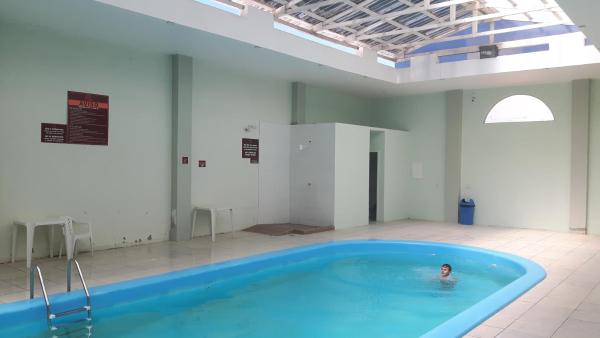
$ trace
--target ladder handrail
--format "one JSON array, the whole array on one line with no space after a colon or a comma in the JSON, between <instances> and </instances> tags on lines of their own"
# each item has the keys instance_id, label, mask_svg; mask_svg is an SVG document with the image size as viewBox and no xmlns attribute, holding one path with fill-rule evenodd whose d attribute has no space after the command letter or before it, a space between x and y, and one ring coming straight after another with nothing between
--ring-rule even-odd
<instances>
[{"instance_id":1,"label":"ladder handrail","mask_svg":"<svg viewBox=\"0 0 600 338\"><path fill-rule=\"evenodd\" d=\"M38 279L41 287L46 308L46 310L48 325L50 328L53 326L51 321L52 317L49 300L47 292L42 274L40 267L36 265L35 267L30 268L30 299L34 299L35 287L35 271L37 270Z\"/></svg>"},{"instance_id":2,"label":"ladder handrail","mask_svg":"<svg viewBox=\"0 0 600 338\"><path fill-rule=\"evenodd\" d=\"M77 260L73 259L74 262L78 272L79 277L81 282L86 296L86 300L88 315L89 318L91 318L91 299L89 291L86 282L79 264Z\"/></svg>"},{"instance_id":3,"label":"ladder handrail","mask_svg":"<svg viewBox=\"0 0 600 338\"><path fill-rule=\"evenodd\" d=\"M52 313L49 299L42 274L41 270L39 266L31 267L30 270L30 299L34 299L35 289L35 272L37 269L37 273L42 291L45 304L49 330L54 331L58 329L53 322L55 318L77 312L77 310L83 310L87 311L87 321L91 322L92 319L91 314L91 299L89 291L79 263L73 259L69 259L67 269L67 292L71 292L71 261L74 261L86 298L86 305L82 308L69 310L65 312L56 314Z\"/></svg>"}]
</instances>

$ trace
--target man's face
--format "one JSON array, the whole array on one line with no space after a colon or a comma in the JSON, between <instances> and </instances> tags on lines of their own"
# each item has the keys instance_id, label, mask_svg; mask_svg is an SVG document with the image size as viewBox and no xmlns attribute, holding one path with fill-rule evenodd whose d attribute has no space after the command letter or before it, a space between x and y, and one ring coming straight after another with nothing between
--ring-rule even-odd
<instances>
[{"instance_id":1,"label":"man's face","mask_svg":"<svg viewBox=\"0 0 600 338\"><path fill-rule=\"evenodd\" d=\"M448 277L450 273L450 269L448 267L444 266L442 267L441 268L441 273L440 273L442 277Z\"/></svg>"}]
</instances>

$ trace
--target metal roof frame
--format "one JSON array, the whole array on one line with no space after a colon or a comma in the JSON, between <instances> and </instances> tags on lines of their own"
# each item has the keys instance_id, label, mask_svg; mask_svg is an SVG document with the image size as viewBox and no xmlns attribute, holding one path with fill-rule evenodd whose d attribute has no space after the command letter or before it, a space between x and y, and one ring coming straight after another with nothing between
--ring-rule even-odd
<instances>
[{"instance_id":1,"label":"metal roof frame","mask_svg":"<svg viewBox=\"0 0 600 338\"><path fill-rule=\"evenodd\" d=\"M344 45L375 50L379 56L395 61L402 60L419 48L432 43L484 37L489 37L489 43L493 43L493 37L498 34L542 28L557 25L574 25L554 0L222 0L246 5L255 6L272 13L276 21L285 23L321 38L339 42ZM499 20L514 20L520 23L515 27L496 29L494 23ZM490 23L489 29L480 32L478 28L481 23ZM466 34L456 35L466 30Z\"/></svg>"}]
</instances>

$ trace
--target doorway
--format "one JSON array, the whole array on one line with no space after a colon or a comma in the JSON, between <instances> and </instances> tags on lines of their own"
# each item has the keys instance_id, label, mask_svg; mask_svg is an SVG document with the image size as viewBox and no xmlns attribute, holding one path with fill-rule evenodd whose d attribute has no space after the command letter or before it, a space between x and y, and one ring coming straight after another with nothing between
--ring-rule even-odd
<instances>
[{"instance_id":1,"label":"doorway","mask_svg":"<svg viewBox=\"0 0 600 338\"><path fill-rule=\"evenodd\" d=\"M369 163L369 221L374 223L377 219L377 200L378 192L377 188L378 184L378 152L370 152Z\"/></svg>"}]
</instances>

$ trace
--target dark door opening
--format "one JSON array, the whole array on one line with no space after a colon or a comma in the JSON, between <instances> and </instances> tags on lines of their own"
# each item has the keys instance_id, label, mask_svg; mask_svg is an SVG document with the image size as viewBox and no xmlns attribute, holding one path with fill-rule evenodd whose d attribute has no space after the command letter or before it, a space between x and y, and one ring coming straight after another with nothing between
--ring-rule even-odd
<instances>
[{"instance_id":1,"label":"dark door opening","mask_svg":"<svg viewBox=\"0 0 600 338\"><path fill-rule=\"evenodd\" d=\"M369 175L369 221L377 221L377 184L378 178L377 180L378 164L378 152L370 152Z\"/></svg>"}]
</instances>

